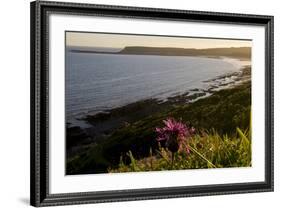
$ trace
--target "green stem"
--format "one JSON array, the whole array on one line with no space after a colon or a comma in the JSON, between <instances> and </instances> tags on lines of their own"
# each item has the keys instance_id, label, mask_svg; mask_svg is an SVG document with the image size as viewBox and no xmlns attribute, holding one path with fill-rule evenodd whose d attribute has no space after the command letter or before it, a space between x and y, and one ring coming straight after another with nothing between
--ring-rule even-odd
<instances>
[{"instance_id":1,"label":"green stem","mask_svg":"<svg viewBox=\"0 0 281 208\"><path fill-rule=\"evenodd\" d=\"M208 163L214 168L216 168L216 166L201 154L196 150L192 147L190 145L189 148L203 159Z\"/></svg>"},{"instance_id":2,"label":"green stem","mask_svg":"<svg viewBox=\"0 0 281 208\"><path fill-rule=\"evenodd\" d=\"M173 151L172 153L172 160L171 169L173 169L174 163L174 159L175 155Z\"/></svg>"}]
</instances>

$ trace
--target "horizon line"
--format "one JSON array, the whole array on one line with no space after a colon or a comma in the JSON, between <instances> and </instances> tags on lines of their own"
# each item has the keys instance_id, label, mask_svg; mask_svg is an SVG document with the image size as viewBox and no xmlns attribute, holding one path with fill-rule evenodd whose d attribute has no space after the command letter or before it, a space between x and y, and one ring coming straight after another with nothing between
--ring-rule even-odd
<instances>
[{"instance_id":1,"label":"horizon line","mask_svg":"<svg viewBox=\"0 0 281 208\"><path fill-rule=\"evenodd\" d=\"M73 45L69 45L65 44L66 47L76 47L93 48L105 48L118 49L122 49L130 47L131 48L135 47L148 48L162 48L179 49L192 49L197 50L214 49L220 49L224 48L222 49L231 48L253 48L250 46L246 46L236 47L230 46L232 47L217 47L201 48L194 48L176 47L154 46L136 46L138 45L132 46L116 47L112 47L96 46L89 46Z\"/></svg>"}]
</instances>

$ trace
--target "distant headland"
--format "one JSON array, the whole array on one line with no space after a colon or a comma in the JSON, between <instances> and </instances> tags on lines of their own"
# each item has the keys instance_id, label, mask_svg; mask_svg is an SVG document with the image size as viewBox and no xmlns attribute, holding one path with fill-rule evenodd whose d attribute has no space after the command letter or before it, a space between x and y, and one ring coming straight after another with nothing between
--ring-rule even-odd
<instances>
[{"instance_id":1,"label":"distant headland","mask_svg":"<svg viewBox=\"0 0 281 208\"><path fill-rule=\"evenodd\" d=\"M198 56L213 57L217 57L226 56L226 57L249 59L251 58L251 47L241 47L219 48L209 48L205 49L185 48L160 47L154 47L132 46L127 46L117 52L96 51L91 48L87 48L83 49L82 48L72 49L69 51L76 53L92 53L107 54L111 54L138 55L150 55L173 56Z\"/></svg>"}]
</instances>

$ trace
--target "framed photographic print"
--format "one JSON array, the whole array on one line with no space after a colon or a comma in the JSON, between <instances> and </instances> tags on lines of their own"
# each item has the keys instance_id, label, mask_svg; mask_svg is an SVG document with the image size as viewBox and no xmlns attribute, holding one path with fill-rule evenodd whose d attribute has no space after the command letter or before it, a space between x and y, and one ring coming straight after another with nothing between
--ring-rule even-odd
<instances>
[{"instance_id":1,"label":"framed photographic print","mask_svg":"<svg viewBox=\"0 0 281 208\"><path fill-rule=\"evenodd\" d=\"M31 205L36 206L63 205L194 196L273 191L273 16L222 13L86 4L36 1L31 3Z\"/></svg>"}]
</instances>

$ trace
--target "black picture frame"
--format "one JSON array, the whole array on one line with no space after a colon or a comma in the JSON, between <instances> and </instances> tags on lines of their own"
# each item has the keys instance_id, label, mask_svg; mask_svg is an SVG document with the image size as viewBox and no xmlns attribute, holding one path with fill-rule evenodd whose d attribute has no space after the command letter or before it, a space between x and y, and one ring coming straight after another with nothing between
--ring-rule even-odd
<instances>
[{"instance_id":1,"label":"black picture frame","mask_svg":"<svg viewBox=\"0 0 281 208\"><path fill-rule=\"evenodd\" d=\"M31 2L31 32L31 56L30 54L31 71L31 151L30 200L31 205L36 206L67 205L89 203L109 202L166 198L199 196L225 194L231 194L257 192L265 192L274 190L273 167L273 62L273 16L269 16L242 14L223 13L196 11L191 11L149 8L131 7L87 4L39 1ZM52 13L90 15L96 15L116 17L154 19L180 21L186 21L233 24L244 25L257 25L264 26L266 31L265 38L265 118L265 182L236 183L234 184L190 186L184 187L158 188L136 189L131 190L109 191L56 194L49 194L49 143L48 132L49 114L48 92L49 88L48 71L48 15Z\"/></svg>"}]
</instances>

